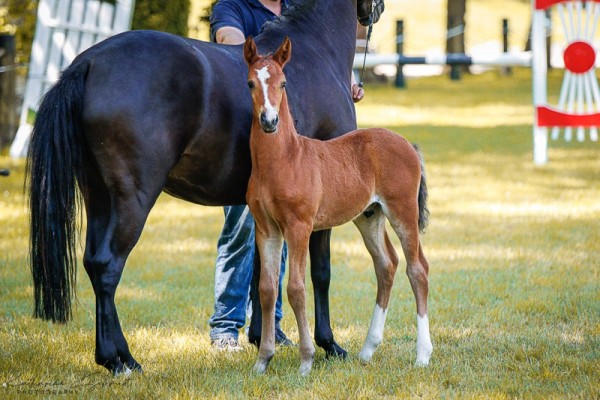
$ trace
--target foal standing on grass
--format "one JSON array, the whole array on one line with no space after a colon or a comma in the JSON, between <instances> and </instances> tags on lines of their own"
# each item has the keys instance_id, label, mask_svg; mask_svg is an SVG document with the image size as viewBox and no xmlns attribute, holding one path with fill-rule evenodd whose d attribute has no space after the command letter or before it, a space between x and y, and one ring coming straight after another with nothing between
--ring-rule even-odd
<instances>
[{"instance_id":1,"label":"foal standing on grass","mask_svg":"<svg viewBox=\"0 0 600 400\"><path fill-rule=\"evenodd\" d=\"M416 299L417 311L417 365L427 365L432 352L427 313L428 267L419 239L419 232L427 223L426 184L420 155L410 143L400 136L384 129L361 129L329 141L321 141L297 135L289 108L285 90L286 82L282 69L291 56L291 43L288 37L273 55L259 56L254 40L249 36L244 45L244 56L249 66L248 82L253 100L253 119L250 140L252 168L246 199L256 222L256 238L261 260L259 291L263 314L261 339L258 358L254 368L258 373L264 373L275 350L274 310L283 240L288 242L290 271L287 293L299 326L300 373L305 376L311 370L315 350L310 335L305 307L305 270L311 231L331 228L352 220L359 230L374 263L378 286L375 309L367 337L359 356L365 362L370 360L382 337L392 286L399 259L384 228L386 216L400 240L407 263L407 273Z\"/></svg>"}]
</instances>

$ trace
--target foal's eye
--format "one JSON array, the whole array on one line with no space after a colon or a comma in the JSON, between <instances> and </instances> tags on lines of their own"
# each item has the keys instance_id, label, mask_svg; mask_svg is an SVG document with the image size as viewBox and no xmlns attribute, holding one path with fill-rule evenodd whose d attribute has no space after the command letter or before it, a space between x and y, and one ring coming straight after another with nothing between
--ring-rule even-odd
<instances>
[{"instance_id":1,"label":"foal's eye","mask_svg":"<svg viewBox=\"0 0 600 400\"><path fill-rule=\"evenodd\" d=\"M286 83L285 81L281 83L281 89L285 89L287 85L287 81Z\"/></svg>"},{"instance_id":2,"label":"foal's eye","mask_svg":"<svg viewBox=\"0 0 600 400\"><path fill-rule=\"evenodd\" d=\"M247 83L249 88L252 89L255 87L254 82L252 81L248 81Z\"/></svg>"}]
</instances>

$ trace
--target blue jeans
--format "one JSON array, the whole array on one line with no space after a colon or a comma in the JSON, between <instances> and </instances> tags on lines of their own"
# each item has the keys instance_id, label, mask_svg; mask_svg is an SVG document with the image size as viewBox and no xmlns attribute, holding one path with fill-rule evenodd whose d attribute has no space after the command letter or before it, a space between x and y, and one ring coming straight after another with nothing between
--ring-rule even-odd
<instances>
[{"instance_id":1,"label":"blue jeans","mask_svg":"<svg viewBox=\"0 0 600 400\"><path fill-rule=\"evenodd\" d=\"M238 338L238 330L244 326L250 299L249 295L253 269L253 263L255 251L255 225L254 220L247 206L224 206L225 221L218 243L214 290L214 313L208 322L211 327L210 336L211 340L229 337ZM284 244L282 256L278 298L276 304L276 323L278 324L282 317L282 285L285 269L285 260L287 256L287 248Z\"/></svg>"}]
</instances>

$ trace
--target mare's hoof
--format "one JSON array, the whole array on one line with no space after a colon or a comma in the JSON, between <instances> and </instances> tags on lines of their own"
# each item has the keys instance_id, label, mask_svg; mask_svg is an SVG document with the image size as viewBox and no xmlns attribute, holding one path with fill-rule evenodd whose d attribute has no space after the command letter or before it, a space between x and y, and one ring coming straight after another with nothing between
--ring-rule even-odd
<instances>
[{"instance_id":1,"label":"mare's hoof","mask_svg":"<svg viewBox=\"0 0 600 400\"><path fill-rule=\"evenodd\" d=\"M119 364L111 369L114 378L124 377L128 377L134 372L139 373L143 373L142 366L133 359L122 364L119 361Z\"/></svg>"},{"instance_id":2,"label":"mare's hoof","mask_svg":"<svg viewBox=\"0 0 600 400\"><path fill-rule=\"evenodd\" d=\"M125 365L121 365L123 366L117 367L113 370L113 377L116 378L126 378L130 376L132 372L132 370Z\"/></svg>"},{"instance_id":3,"label":"mare's hoof","mask_svg":"<svg viewBox=\"0 0 600 400\"><path fill-rule=\"evenodd\" d=\"M131 362L128 362L125 364L127 368L129 368L132 372L139 373L143 373L143 369L141 365L135 361Z\"/></svg>"},{"instance_id":4,"label":"mare's hoof","mask_svg":"<svg viewBox=\"0 0 600 400\"><path fill-rule=\"evenodd\" d=\"M327 358L331 357L335 357L343 359L347 359L347 351L342 348L334 341L319 346L321 347L325 350Z\"/></svg>"}]
</instances>

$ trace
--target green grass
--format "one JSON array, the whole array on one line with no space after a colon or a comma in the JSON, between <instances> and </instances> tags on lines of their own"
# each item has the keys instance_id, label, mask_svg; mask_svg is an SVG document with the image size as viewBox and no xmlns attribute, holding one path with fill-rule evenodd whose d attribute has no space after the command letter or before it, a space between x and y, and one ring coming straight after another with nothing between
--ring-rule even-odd
<instances>
[{"instance_id":1,"label":"green grass","mask_svg":"<svg viewBox=\"0 0 600 400\"><path fill-rule=\"evenodd\" d=\"M238 354L213 353L210 348L207 321L212 312L212 294L216 241L223 221L220 208L199 207L162 195L152 212L142 237L129 259L116 299L126 337L146 373L116 380L94 362L94 302L91 287L83 269L79 268L78 298L72 323L57 325L32 319L31 288L27 258L27 216L22 191L23 163L0 156L0 167L11 167L12 176L0 179L0 386L1 398L50 397L60 394L70 398L388 398L598 398L600 394L600 156L600 143L550 142L550 164L540 167L532 165L530 73L517 70L512 78L499 77L495 72L467 77L459 84L442 77L409 81L409 90L400 91L389 87L367 87L367 97L358 107L360 125L386 125L421 145L426 158L430 197L431 222L423 241L431 267L430 318L434 353L429 368L414 368L416 331L414 300L402 268L396 279L384 340L370 364L364 366L357 357L367 331L375 295L375 279L368 255L352 224L333 230L331 304L333 328L338 342L351 352L348 361L328 360L320 350L309 378L299 377L297 349L278 349L266 376L256 376L250 372L257 352L250 346ZM283 326L295 341L298 337L292 311L286 303ZM313 304L308 302L312 321ZM554 75L552 85L560 84Z\"/></svg>"}]
</instances>

